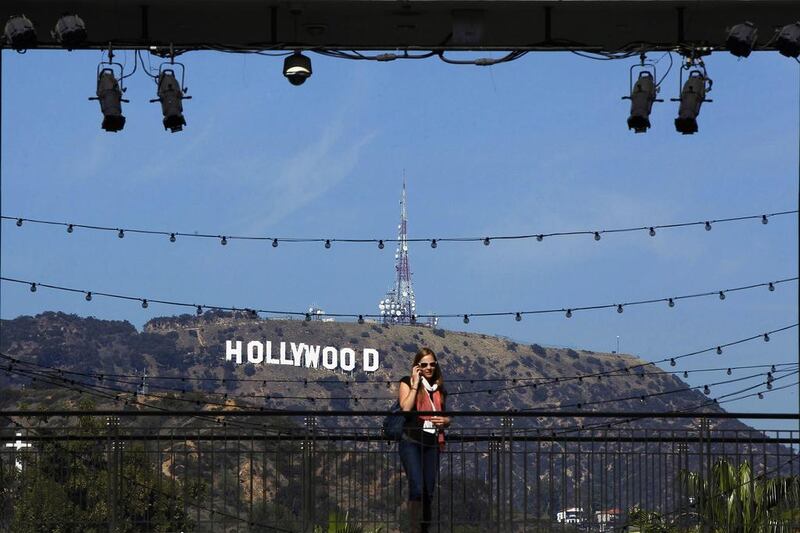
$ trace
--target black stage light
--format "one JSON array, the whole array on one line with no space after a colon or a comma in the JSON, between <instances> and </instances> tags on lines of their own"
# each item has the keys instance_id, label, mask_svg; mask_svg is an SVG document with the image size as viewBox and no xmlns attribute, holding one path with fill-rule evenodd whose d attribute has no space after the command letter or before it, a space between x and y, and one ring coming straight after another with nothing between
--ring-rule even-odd
<instances>
[{"instance_id":1,"label":"black stage light","mask_svg":"<svg viewBox=\"0 0 800 533\"><path fill-rule=\"evenodd\" d=\"M283 73L290 83L296 86L302 85L312 74L311 62L310 58L297 51L295 53L285 58L284 62Z\"/></svg>"},{"instance_id":2,"label":"black stage light","mask_svg":"<svg viewBox=\"0 0 800 533\"><path fill-rule=\"evenodd\" d=\"M117 132L122 130L125 124L126 119L122 114L121 104L128 101L122 98L122 91L112 69L108 68L100 71L97 82L96 97L91 98L99 101L103 118L101 126L103 130L111 132Z\"/></svg>"},{"instance_id":3,"label":"black stage light","mask_svg":"<svg viewBox=\"0 0 800 533\"><path fill-rule=\"evenodd\" d=\"M66 48L72 48L84 42L87 38L87 33L84 21L77 14L63 14L56 23L54 30L50 33L54 39Z\"/></svg>"},{"instance_id":4,"label":"black stage light","mask_svg":"<svg viewBox=\"0 0 800 533\"><path fill-rule=\"evenodd\" d=\"M707 82L710 82L701 71L695 70L690 73L683 87L680 97L679 115L675 120L675 126L677 131L683 134L695 134L698 130L697 119L707 91Z\"/></svg>"},{"instance_id":5,"label":"black stage light","mask_svg":"<svg viewBox=\"0 0 800 533\"><path fill-rule=\"evenodd\" d=\"M752 22L748 21L735 25L729 31L726 43L726 47L730 53L737 57L748 57L756 43L757 35L757 29Z\"/></svg>"},{"instance_id":6,"label":"black stage light","mask_svg":"<svg viewBox=\"0 0 800 533\"><path fill-rule=\"evenodd\" d=\"M4 35L6 40L10 47L18 51L34 47L37 43L37 35L33 23L24 15L16 15L9 18L4 29Z\"/></svg>"},{"instance_id":7,"label":"black stage light","mask_svg":"<svg viewBox=\"0 0 800 533\"><path fill-rule=\"evenodd\" d=\"M160 101L163 115L163 123L164 127L174 133L181 131L186 123L183 113L182 101L185 97L182 89L176 78L173 70L169 69L164 69L158 76L157 80L158 88L158 98L151 101Z\"/></svg>"},{"instance_id":8,"label":"black stage light","mask_svg":"<svg viewBox=\"0 0 800 533\"><path fill-rule=\"evenodd\" d=\"M781 54L787 57L798 58L800 55L800 21L784 26L780 31L776 40L775 46Z\"/></svg>"},{"instance_id":9,"label":"black stage light","mask_svg":"<svg viewBox=\"0 0 800 533\"><path fill-rule=\"evenodd\" d=\"M652 108L652 106L656 99L657 88L651 72L647 71L642 71L632 89L630 94L631 106L630 116L627 120L628 128L633 129L635 133L644 133L651 125L649 118Z\"/></svg>"}]
</instances>

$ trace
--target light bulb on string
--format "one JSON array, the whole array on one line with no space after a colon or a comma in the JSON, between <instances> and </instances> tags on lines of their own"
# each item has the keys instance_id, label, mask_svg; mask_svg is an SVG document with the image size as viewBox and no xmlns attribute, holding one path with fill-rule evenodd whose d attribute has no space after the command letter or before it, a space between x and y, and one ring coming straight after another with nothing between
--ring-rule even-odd
<instances>
[{"instance_id":1,"label":"light bulb on string","mask_svg":"<svg viewBox=\"0 0 800 533\"><path fill-rule=\"evenodd\" d=\"M222 246L227 245L228 242L226 236L222 236L220 243Z\"/></svg>"},{"instance_id":2,"label":"light bulb on string","mask_svg":"<svg viewBox=\"0 0 800 533\"><path fill-rule=\"evenodd\" d=\"M651 237L655 237L656 235L656 231L654 227L650 227L649 230L649 234Z\"/></svg>"},{"instance_id":3,"label":"light bulb on string","mask_svg":"<svg viewBox=\"0 0 800 533\"><path fill-rule=\"evenodd\" d=\"M148 299L143 299L141 303L141 307L146 309L147 307L148 309L149 304L147 300Z\"/></svg>"},{"instance_id":4,"label":"light bulb on string","mask_svg":"<svg viewBox=\"0 0 800 533\"><path fill-rule=\"evenodd\" d=\"M327 238L324 245L326 249L330 249L331 247L331 241L328 239Z\"/></svg>"},{"instance_id":5,"label":"light bulb on string","mask_svg":"<svg viewBox=\"0 0 800 533\"><path fill-rule=\"evenodd\" d=\"M711 231L712 227L712 226L710 221L706 221L704 225L706 231Z\"/></svg>"},{"instance_id":6,"label":"light bulb on string","mask_svg":"<svg viewBox=\"0 0 800 533\"><path fill-rule=\"evenodd\" d=\"M517 312L515 316L515 320L518 322L522 320L522 316L521 313Z\"/></svg>"},{"instance_id":7,"label":"light bulb on string","mask_svg":"<svg viewBox=\"0 0 800 533\"><path fill-rule=\"evenodd\" d=\"M567 309L565 314L566 318L571 318L573 314L571 309Z\"/></svg>"},{"instance_id":8,"label":"light bulb on string","mask_svg":"<svg viewBox=\"0 0 800 533\"><path fill-rule=\"evenodd\" d=\"M203 310L202 306L198 305L196 308L196 314L199 316L203 314Z\"/></svg>"},{"instance_id":9,"label":"light bulb on string","mask_svg":"<svg viewBox=\"0 0 800 533\"><path fill-rule=\"evenodd\" d=\"M383 240L379 240L378 244L378 248L382 250L385 246Z\"/></svg>"},{"instance_id":10,"label":"light bulb on string","mask_svg":"<svg viewBox=\"0 0 800 533\"><path fill-rule=\"evenodd\" d=\"M768 218L766 214L761 216L761 223L765 225L768 224Z\"/></svg>"},{"instance_id":11,"label":"light bulb on string","mask_svg":"<svg viewBox=\"0 0 800 533\"><path fill-rule=\"evenodd\" d=\"M364 324L364 320L363 315L359 315L358 318L358 323L360 324Z\"/></svg>"},{"instance_id":12,"label":"light bulb on string","mask_svg":"<svg viewBox=\"0 0 800 533\"><path fill-rule=\"evenodd\" d=\"M175 233L170 233L169 241L173 243L176 242L176 237Z\"/></svg>"},{"instance_id":13,"label":"light bulb on string","mask_svg":"<svg viewBox=\"0 0 800 533\"><path fill-rule=\"evenodd\" d=\"M771 366L771 370L769 371L773 372L776 372L776 368L774 364L772 365Z\"/></svg>"},{"instance_id":14,"label":"light bulb on string","mask_svg":"<svg viewBox=\"0 0 800 533\"><path fill-rule=\"evenodd\" d=\"M668 306L671 308L675 307L675 302L673 298L668 298Z\"/></svg>"},{"instance_id":15,"label":"light bulb on string","mask_svg":"<svg viewBox=\"0 0 800 533\"><path fill-rule=\"evenodd\" d=\"M87 301L91 301L92 299L92 292L87 292L85 295L85 300Z\"/></svg>"},{"instance_id":16,"label":"light bulb on string","mask_svg":"<svg viewBox=\"0 0 800 533\"><path fill-rule=\"evenodd\" d=\"M725 292L723 291L719 291L718 295L720 300L725 300L726 298Z\"/></svg>"},{"instance_id":17,"label":"light bulb on string","mask_svg":"<svg viewBox=\"0 0 800 533\"><path fill-rule=\"evenodd\" d=\"M732 373L732 369L730 368L728 368L726 373L728 374L726 375L731 375Z\"/></svg>"},{"instance_id":18,"label":"light bulb on string","mask_svg":"<svg viewBox=\"0 0 800 533\"><path fill-rule=\"evenodd\" d=\"M764 397L762 392L759 392L758 395L758 399L763 399Z\"/></svg>"},{"instance_id":19,"label":"light bulb on string","mask_svg":"<svg viewBox=\"0 0 800 533\"><path fill-rule=\"evenodd\" d=\"M544 236L543 234L539 234L536 236L536 240L539 242L542 242L544 238Z\"/></svg>"},{"instance_id":20,"label":"light bulb on string","mask_svg":"<svg viewBox=\"0 0 800 533\"><path fill-rule=\"evenodd\" d=\"M716 352L719 356L720 355L724 352L723 351L721 346L717 346L716 348Z\"/></svg>"},{"instance_id":21,"label":"light bulb on string","mask_svg":"<svg viewBox=\"0 0 800 533\"><path fill-rule=\"evenodd\" d=\"M67 232L69 233L73 233L74 229L74 228L73 224L68 224L67 228Z\"/></svg>"},{"instance_id":22,"label":"light bulb on string","mask_svg":"<svg viewBox=\"0 0 800 533\"><path fill-rule=\"evenodd\" d=\"M466 313L463 317L463 322L464 324L468 324L470 321L469 317Z\"/></svg>"},{"instance_id":23,"label":"light bulb on string","mask_svg":"<svg viewBox=\"0 0 800 533\"><path fill-rule=\"evenodd\" d=\"M17 227L21 227L23 224L23 219L20 218L16 220L16 225Z\"/></svg>"},{"instance_id":24,"label":"light bulb on string","mask_svg":"<svg viewBox=\"0 0 800 533\"><path fill-rule=\"evenodd\" d=\"M124 231L123 229L119 229L118 234L118 238L123 239L125 235L124 236Z\"/></svg>"},{"instance_id":25,"label":"light bulb on string","mask_svg":"<svg viewBox=\"0 0 800 533\"><path fill-rule=\"evenodd\" d=\"M432 239L430 245L433 249L437 248L438 244L436 239Z\"/></svg>"},{"instance_id":26,"label":"light bulb on string","mask_svg":"<svg viewBox=\"0 0 800 533\"><path fill-rule=\"evenodd\" d=\"M619 313L623 313L623 306L622 304L618 304L617 308L617 312Z\"/></svg>"},{"instance_id":27,"label":"light bulb on string","mask_svg":"<svg viewBox=\"0 0 800 533\"><path fill-rule=\"evenodd\" d=\"M683 376L684 378L688 378L689 375L688 371L684 371Z\"/></svg>"},{"instance_id":28,"label":"light bulb on string","mask_svg":"<svg viewBox=\"0 0 800 533\"><path fill-rule=\"evenodd\" d=\"M671 358L670 361L670 366L676 366L676 362L674 358Z\"/></svg>"},{"instance_id":29,"label":"light bulb on string","mask_svg":"<svg viewBox=\"0 0 800 533\"><path fill-rule=\"evenodd\" d=\"M35 283L31 283L30 288L30 292L36 292L37 290L37 284Z\"/></svg>"},{"instance_id":30,"label":"light bulb on string","mask_svg":"<svg viewBox=\"0 0 800 533\"><path fill-rule=\"evenodd\" d=\"M601 240L601 236L599 232L595 231L594 234L594 240L597 241Z\"/></svg>"},{"instance_id":31,"label":"light bulb on string","mask_svg":"<svg viewBox=\"0 0 800 533\"><path fill-rule=\"evenodd\" d=\"M773 389L773 385L771 381L767 382L766 386L768 390L772 390Z\"/></svg>"},{"instance_id":32,"label":"light bulb on string","mask_svg":"<svg viewBox=\"0 0 800 533\"><path fill-rule=\"evenodd\" d=\"M309 313L305 313L305 320L306 322L310 322L311 320L311 314Z\"/></svg>"},{"instance_id":33,"label":"light bulb on string","mask_svg":"<svg viewBox=\"0 0 800 533\"><path fill-rule=\"evenodd\" d=\"M771 292L775 291L775 287L773 283L771 282L769 282L768 286L768 290Z\"/></svg>"},{"instance_id":34,"label":"light bulb on string","mask_svg":"<svg viewBox=\"0 0 800 533\"><path fill-rule=\"evenodd\" d=\"M703 392L706 395L710 395L710 389L708 385L704 385Z\"/></svg>"},{"instance_id":35,"label":"light bulb on string","mask_svg":"<svg viewBox=\"0 0 800 533\"><path fill-rule=\"evenodd\" d=\"M490 241L489 237L485 237L487 238L484 238L483 243L485 246L489 246L490 245Z\"/></svg>"},{"instance_id":36,"label":"light bulb on string","mask_svg":"<svg viewBox=\"0 0 800 533\"><path fill-rule=\"evenodd\" d=\"M769 334L767 333L766 332L763 336L763 340L766 342L769 342L770 340Z\"/></svg>"},{"instance_id":37,"label":"light bulb on string","mask_svg":"<svg viewBox=\"0 0 800 533\"><path fill-rule=\"evenodd\" d=\"M278 247L278 240L276 237L272 242L272 247Z\"/></svg>"}]
</instances>

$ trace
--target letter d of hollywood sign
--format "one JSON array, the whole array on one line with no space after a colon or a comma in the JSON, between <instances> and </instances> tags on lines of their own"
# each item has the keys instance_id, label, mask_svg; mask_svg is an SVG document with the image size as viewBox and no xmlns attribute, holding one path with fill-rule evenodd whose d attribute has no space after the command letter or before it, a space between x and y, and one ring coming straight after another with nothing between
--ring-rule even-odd
<instances>
[{"instance_id":1,"label":"letter d of hollywood sign","mask_svg":"<svg viewBox=\"0 0 800 533\"><path fill-rule=\"evenodd\" d=\"M355 371L359 359L354 348L345 348L339 349L329 346L309 345L304 343L286 342L281 342L276 345L274 351L272 341L252 341L248 342L227 340L225 361L233 361L237 364L265 364L311 368L322 368L333 370L340 368L344 371ZM362 370L368 372L375 372L381 364L378 349L364 348L360 356Z\"/></svg>"}]
</instances>

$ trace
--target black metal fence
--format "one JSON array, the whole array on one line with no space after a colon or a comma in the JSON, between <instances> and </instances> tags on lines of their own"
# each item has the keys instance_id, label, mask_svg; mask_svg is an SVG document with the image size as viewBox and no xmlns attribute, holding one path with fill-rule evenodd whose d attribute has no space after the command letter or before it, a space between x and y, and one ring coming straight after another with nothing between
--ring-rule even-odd
<instances>
[{"instance_id":1,"label":"black metal fence","mask_svg":"<svg viewBox=\"0 0 800 533\"><path fill-rule=\"evenodd\" d=\"M137 417L135 412L73 418L14 418L18 424L0 429L0 527L4 531L313 531L315 527L328 531L330 522L346 523L369 531L406 531L407 486L397 452L397 443L383 438L377 417L344 417L309 412L306 417L283 417L274 412L257 417L228 417L219 412L205 417L164 415L162 419ZM720 458L736 465L749 463L755 476L771 477L800 475L799 431L754 431L735 423L705 418L682 423L682 428L666 429L655 420L624 425L616 419L588 420L582 428L572 419L500 417L464 420L448 432L446 449L442 452L435 499L433 531L620 531L629 525L629 511L637 507L689 525L696 522L696 504L679 473L693 471L702 479L710 479L712 466Z\"/></svg>"}]
</instances>

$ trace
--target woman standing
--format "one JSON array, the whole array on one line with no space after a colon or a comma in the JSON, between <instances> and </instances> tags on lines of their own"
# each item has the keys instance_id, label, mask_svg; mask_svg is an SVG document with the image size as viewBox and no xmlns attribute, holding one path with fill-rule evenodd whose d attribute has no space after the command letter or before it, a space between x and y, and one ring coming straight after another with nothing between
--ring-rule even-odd
<instances>
[{"instance_id":1,"label":"woman standing","mask_svg":"<svg viewBox=\"0 0 800 533\"><path fill-rule=\"evenodd\" d=\"M410 376L401 378L397 398L403 411L412 412L406 419L403 436L398 447L400 458L409 483L409 517L412 533L424 533L429 531L432 514L431 506L439 467L439 453L444 447L444 429L450 425L450 418L443 416L420 416L413 413L419 411L444 411L446 395L442 374L433 351L427 348L421 348L414 358Z\"/></svg>"}]
</instances>

